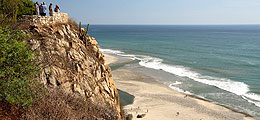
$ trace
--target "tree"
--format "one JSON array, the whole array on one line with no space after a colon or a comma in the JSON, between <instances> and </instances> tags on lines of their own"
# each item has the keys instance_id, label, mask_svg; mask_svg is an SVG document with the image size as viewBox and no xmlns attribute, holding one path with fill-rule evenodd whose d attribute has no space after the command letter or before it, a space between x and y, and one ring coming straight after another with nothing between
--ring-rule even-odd
<instances>
[{"instance_id":1,"label":"tree","mask_svg":"<svg viewBox=\"0 0 260 120\"><path fill-rule=\"evenodd\" d=\"M17 7L18 0L0 0L0 25L4 25L9 24L15 21L16 19L17 14L18 10L18 5Z\"/></svg>"},{"instance_id":2,"label":"tree","mask_svg":"<svg viewBox=\"0 0 260 120\"><path fill-rule=\"evenodd\" d=\"M18 5L18 10L17 14L18 18L22 16L23 15L33 15L35 12L35 6L33 2L34 1L28 0L20 0L19 4Z\"/></svg>"},{"instance_id":3,"label":"tree","mask_svg":"<svg viewBox=\"0 0 260 120\"><path fill-rule=\"evenodd\" d=\"M16 21L17 18L19 18L23 15L33 15L35 11L35 7L33 1L29 0L0 0L0 25L7 25L12 23Z\"/></svg>"}]
</instances>

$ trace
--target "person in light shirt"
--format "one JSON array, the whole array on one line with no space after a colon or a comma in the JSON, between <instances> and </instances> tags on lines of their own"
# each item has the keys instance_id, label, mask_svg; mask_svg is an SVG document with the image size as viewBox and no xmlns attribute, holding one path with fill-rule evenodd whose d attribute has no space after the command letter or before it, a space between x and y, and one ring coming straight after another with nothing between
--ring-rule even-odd
<instances>
[{"instance_id":1,"label":"person in light shirt","mask_svg":"<svg viewBox=\"0 0 260 120\"><path fill-rule=\"evenodd\" d=\"M47 12L47 6L45 2L43 2L42 9L42 16L46 16Z\"/></svg>"},{"instance_id":2,"label":"person in light shirt","mask_svg":"<svg viewBox=\"0 0 260 120\"><path fill-rule=\"evenodd\" d=\"M37 1L35 4L35 11L36 15L39 15L39 11L40 13L39 8L39 3Z\"/></svg>"}]
</instances>

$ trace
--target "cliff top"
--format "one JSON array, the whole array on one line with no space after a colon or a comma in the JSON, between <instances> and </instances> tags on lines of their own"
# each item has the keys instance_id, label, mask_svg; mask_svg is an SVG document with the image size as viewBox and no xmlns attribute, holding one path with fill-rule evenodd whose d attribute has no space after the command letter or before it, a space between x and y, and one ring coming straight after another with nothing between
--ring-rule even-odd
<instances>
[{"instance_id":1,"label":"cliff top","mask_svg":"<svg viewBox=\"0 0 260 120\"><path fill-rule=\"evenodd\" d=\"M54 13L53 16L46 16L30 15L23 15L22 18L22 22L36 24L46 25L50 25L58 23L67 23L69 20L70 19L67 13Z\"/></svg>"}]
</instances>

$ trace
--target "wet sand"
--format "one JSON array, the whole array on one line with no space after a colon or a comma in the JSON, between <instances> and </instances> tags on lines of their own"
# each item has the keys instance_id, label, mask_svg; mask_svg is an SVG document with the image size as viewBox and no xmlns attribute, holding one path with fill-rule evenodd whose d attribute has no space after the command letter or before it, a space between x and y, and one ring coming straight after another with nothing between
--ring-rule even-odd
<instances>
[{"instance_id":1,"label":"wet sand","mask_svg":"<svg viewBox=\"0 0 260 120\"><path fill-rule=\"evenodd\" d=\"M105 58L105 64L108 65L112 63L114 63L118 61L118 58L114 56L108 54L104 54Z\"/></svg>"}]
</instances>

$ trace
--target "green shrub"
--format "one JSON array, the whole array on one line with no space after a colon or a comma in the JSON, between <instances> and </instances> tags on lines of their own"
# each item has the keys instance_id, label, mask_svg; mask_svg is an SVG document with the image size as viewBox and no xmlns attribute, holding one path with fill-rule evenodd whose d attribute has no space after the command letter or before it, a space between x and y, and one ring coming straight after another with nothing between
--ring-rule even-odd
<instances>
[{"instance_id":1,"label":"green shrub","mask_svg":"<svg viewBox=\"0 0 260 120\"><path fill-rule=\"evenodd\" d=\"M34 80L33 79L37 76L39 68L37 66L35 61L36 57L35 53L30 50L26 43L17 41L22 39L26 36L20 31L11 31L7 29L0 27L0 100L9 102L10 104L14 104L25 107L30 106L35 99L37 98L37 94L38 94L37 90L40 86L40 84Z\"/></svg>"}]
</instances>

